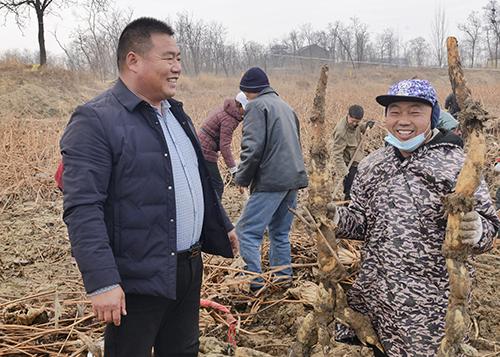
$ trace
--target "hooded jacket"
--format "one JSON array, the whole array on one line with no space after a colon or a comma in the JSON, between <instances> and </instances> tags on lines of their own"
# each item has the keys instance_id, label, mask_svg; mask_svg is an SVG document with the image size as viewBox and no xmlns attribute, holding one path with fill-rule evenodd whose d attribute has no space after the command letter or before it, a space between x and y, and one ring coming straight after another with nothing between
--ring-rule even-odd
<instances>
[{"instance_id":1,"label":"hooded jacket","mask_svg":"<svg viewBox=\"0 0 500 357\"><path fill-rule=\"evenodd\" d=\"M242 119L240 112L234 99L229 98L224 101L224 105L209 115L203 122L198 134L202 148L203 154L207 161L217 163L220 152L228 168L236 167L236 163L233 157L231 148L233 133L240 123Z\"/></svg>"}]
</instances>

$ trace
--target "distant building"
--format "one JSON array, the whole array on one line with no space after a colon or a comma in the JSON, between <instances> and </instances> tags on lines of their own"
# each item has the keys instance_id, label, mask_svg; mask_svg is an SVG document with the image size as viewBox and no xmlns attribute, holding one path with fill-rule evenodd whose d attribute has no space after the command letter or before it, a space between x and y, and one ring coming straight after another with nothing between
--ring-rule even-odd
<instances>
[{"instance_id":1,"label":"distant building","mask_svg":"<svg viewBox=\"0 0 500 357\"><path fill-rule=\"evenodd\" d=\"M276 45L271 46L270 50L272 55L289 55L289 49L287 45L278 44L274 44Z\"/></svg>"},{"instance_id":2,"label":"distant building","mask_svg":"<svg viewBox=\"0 0 500 357\"><path fill-rule=\"evenodd\" d=\"M314 44L307 46L303 47L298 50L297 55L303 57L320 58L327 59L330 57L328 51L322 47L316 44Z\"/></svg>"}]
</instances>

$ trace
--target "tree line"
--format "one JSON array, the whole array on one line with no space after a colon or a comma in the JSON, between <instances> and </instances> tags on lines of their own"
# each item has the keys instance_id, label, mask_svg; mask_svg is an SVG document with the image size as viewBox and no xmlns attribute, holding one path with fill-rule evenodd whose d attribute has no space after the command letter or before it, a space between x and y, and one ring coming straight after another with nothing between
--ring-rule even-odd
<instances>
[{"instance_id":1,"label":"tree line","mask_svg":"<svg viewBox=\"0 0 500 357\"><path fill-rule=\"evenodd\" d=\"M175 28L177 41L182 51L184 71L196 75L203 72L228 75L239 73L249 66L258 65L264 67L282 67L299 63L302 67L306 58L318 58L335 63L350 63L354 67L367 63L408 66L444 66L446 62L445 40L448 33L448 24L445 8L437 7L427 28L430 33L407 40L402 39L394 29L389 27L378 33L371 33L367 24L355 17L342 21L338 20L329 24L323 29L315 29L311 23L302 24L267 45L253 41L231 42L227 39L227 30L222 23L200 19L186 12L165 20ZM103 78L116 76L115 51L121 30L133 17L132 10L119 9L111 0L87 0L84 4L74 0L0 0L0 14L14 17L20 29L27 24L31 11L35 11L38 25L39 63L43 66L47 61L44 20L50 13L67 6L77 6L81 8L78 25L72 32L68 43L62 43L56 32L51 32L65 56L59 59L70 69L92 71ZM500 36L500 17L498 0L488 0L485 5L469 14L458 26L463 63L471 68L488 66L498 68Z\"/></svg>"}]
</instances>

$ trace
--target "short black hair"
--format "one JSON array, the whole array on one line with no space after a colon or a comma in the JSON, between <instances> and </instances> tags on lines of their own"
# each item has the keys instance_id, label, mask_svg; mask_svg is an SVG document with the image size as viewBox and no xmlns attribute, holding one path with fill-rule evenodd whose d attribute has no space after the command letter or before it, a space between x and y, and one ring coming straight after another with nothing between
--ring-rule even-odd
<instances>
[{"instance_id":1,"label":"short black hair","mask_svg":"<svg viewBox=\"0 0 500 357\"><path fill-rule=\"evenodd\" d=\"M362 106L355 104L356 105L351 105L348 110L348 115L353 118L358 119L362 119L364 115L364 110Z\"/></svg>"},{"instance_id":2,"label":"short black hair","mask_svg":"<svg viewBox=\"0 0 500 357\"><path fill-rule=\"evenodd\" d=\"M155 33L166 34L170 36L174 36L174 32L171 26L164 22L150 17L141 17L131 22L125 27L120 36L117 49L117 65L119 70L121 69L127 55L131 51L141 54L146 53L151 47L151 34Z\"/></svg>"}]
</instances>

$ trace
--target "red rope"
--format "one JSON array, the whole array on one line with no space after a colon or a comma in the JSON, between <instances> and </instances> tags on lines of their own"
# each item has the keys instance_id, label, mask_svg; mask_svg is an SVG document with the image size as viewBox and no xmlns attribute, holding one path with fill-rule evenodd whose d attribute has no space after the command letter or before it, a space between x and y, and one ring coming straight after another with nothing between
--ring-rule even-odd
<instances>
[{"instance_id":1,"label":"red rope","mask_svg":"<svg viewBox=\"0 0 500 357\"><path fill-rule=\"evenodd\" d=\"M210 300L204 299L200 299L200 308L211 308L222 313L226 315L226 321L229 326L227 338L228 339L228 343L235 347L236 347L236 331L237 321L231 313L229 309L225 306Z\"/></svg>"},{"instance_id":2,"label":"red rope","mask_svg":"<svg viewBox=\"0 0 500 357\"><path fill-rule=\"evenodd\" d=\"M63 189L63 183L62 179L63 171L64 169L62 160L61 160L58 165L57 169L54 176L57 186L62 192Z\"/></svg>"}]
</instances>

